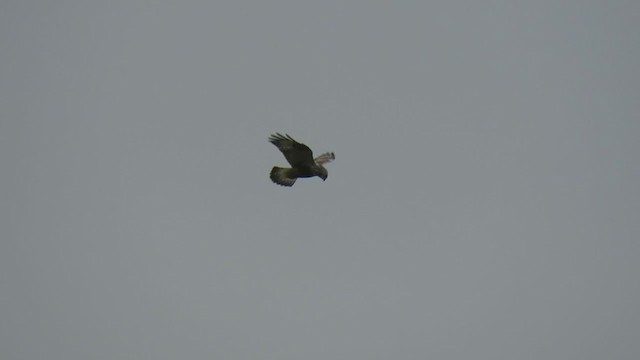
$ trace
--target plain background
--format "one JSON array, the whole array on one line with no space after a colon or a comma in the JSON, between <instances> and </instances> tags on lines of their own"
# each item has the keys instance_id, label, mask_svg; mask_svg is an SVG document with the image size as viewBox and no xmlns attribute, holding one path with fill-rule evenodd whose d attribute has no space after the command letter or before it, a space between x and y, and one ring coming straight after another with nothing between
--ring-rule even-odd
<instances>
[{"instance_id":1,"label":"plain background","mask_svg":"<svg viewBox=\"0 0 640 360\"><path fill-rule=\"evenodd\" d=\"M0 5L0 346L2 359L505 359L640 359L640 70L640 2L636 1L219 1L4 1ZM267 178L270 167L287 163L267 138L273 132L288 133L317 152L335 151L327 180L302 179L292 188L277 187Z\"/></svg>"}]
</instances>

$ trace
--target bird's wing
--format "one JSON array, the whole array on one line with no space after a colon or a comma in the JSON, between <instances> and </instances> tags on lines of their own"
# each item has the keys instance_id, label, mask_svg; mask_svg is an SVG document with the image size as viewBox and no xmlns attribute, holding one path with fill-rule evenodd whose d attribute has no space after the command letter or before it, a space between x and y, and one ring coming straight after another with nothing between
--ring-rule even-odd
<instances>
[{"instance_id":1,"label":"bird's wing","mask_svg":"<svg viewBox=\"0 0 640 360\"><path fill-rule=\"evenodd\" d=\"M277 147L283 154L292 167L304 166L308 166L314 163L314 161L311 149L305 145L296 141L288 135L284 135L277 133L269 137L269 141Z\"/></svg>"},{"instance_id":2,"label":"bird's wing","mask_svg":"<svg viewBox=\"0 0 640 360\"><path fill-rule=\"evenodd\" d=\"M278 167L273 167L270 176L271 180L275 183L284 186L290 187L296 182L297 178L291 174L293 169L282 168Z\"/></svg>"}]
</instances>

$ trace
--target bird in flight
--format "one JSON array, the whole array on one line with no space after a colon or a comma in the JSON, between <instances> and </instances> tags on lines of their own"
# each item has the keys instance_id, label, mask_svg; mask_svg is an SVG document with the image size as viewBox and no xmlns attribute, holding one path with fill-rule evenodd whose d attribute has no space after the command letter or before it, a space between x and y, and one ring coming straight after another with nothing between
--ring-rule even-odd
<instances>
[{"instance_id":1,"label":"bird in flight","mask_svg":"<svg viewBox=\"0 0 640 360\"><path fill-rule=\"evenodd\" d=\"M302 178L318 176L324 180L326 180L328 173L326 169L323 165L335 159L334 152L327 152L313 159L312 150L304 144L298 142L288 135L284 135L277 133L269 137L269 141L277 147L283 154L291 166L291 168L283 168L274 166L271 171L270 176L271 180L278 185L292 187L298 178Z\"/></svg>"}]
</instances>

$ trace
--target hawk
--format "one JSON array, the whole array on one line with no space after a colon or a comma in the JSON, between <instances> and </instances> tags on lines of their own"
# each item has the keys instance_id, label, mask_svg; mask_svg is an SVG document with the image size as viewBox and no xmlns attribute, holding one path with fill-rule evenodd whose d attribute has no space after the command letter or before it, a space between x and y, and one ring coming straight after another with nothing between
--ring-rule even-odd
<instances>
[{"instance_id":1,"label":"hawk","mask_svg":"<svg viewBox=\"0 0 640 360\"><path fill-rule=\"evenodd\" d=\"M291 166L290 168L273 167L270 174L271 180L278 185L292 187L298 178L302 178L318 176L324 180L326 180L328 174L326 169L323 165L335 159L334 152L327 152L313 159L312 150L307 146L294 140L291 136L277 133L269 137L269 141L277 147L283 154Z\"/></svg>"}]
</instances>

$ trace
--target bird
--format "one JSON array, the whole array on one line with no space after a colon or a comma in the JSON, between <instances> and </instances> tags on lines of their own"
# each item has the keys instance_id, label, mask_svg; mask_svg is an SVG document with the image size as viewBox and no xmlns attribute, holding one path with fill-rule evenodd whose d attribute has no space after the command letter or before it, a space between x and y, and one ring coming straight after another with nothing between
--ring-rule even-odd
<instances>
[{"instance_id":1,"label":"bird","mask_svg":"<svg viewBox=\"0 0 640 360\"><path fill-rule=\"evenodd\" d=\"M324 153L314 159L312 151L308 146L295 140L287 134L283 135L279 133L271 135L268 140L281 151L292 168L285 168L274 166L270 173L270 179L275 183L279 185L289 187L293 186L297 179L318 176L324 181L327 179L328 173L326 169L323 165L332 161L336 158L333 152Z\"/></svg>"}]
</instances>

